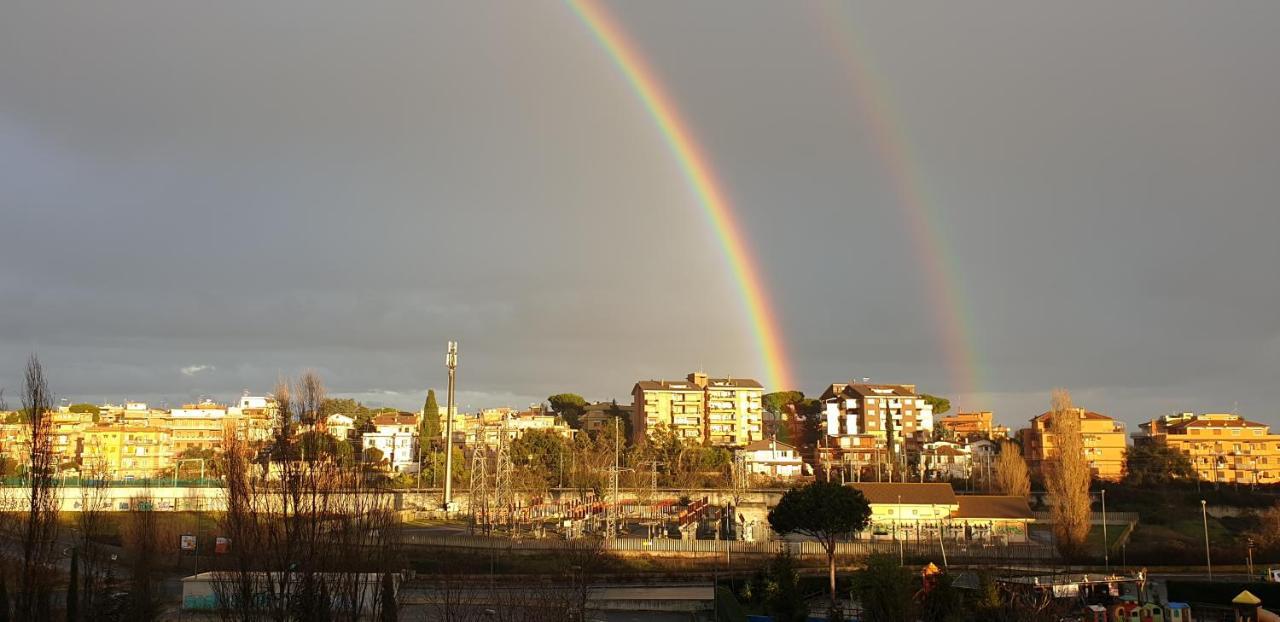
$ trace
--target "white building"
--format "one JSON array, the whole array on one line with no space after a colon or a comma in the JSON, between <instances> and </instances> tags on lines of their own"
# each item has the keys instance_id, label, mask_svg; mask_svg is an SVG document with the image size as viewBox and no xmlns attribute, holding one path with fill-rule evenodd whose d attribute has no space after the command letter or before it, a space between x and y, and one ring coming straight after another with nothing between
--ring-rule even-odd
<instances>
[{"instance_id":1,"label":"white building","mask_svg":"<svg viewBox=\"0 0 1280 622\"><path fill-rule=\"evenodd\" d=\"M737 454L744 456L747 472L754 476L764 477L772 479L787 479L802 476L804 469L804 463L797 449L790 445L773 440L758 440L739 450Z\"/></svg>"},{"instance_id":2,"label":"white building","mask_svg":"<svg viewBox=\"0 0 1280 622\"><path fill-rule=\"evenodd\" d=\"M354 428L355 423L353 418L344 414L338 413L327 416L324 423L326 432L330 435L339 440L348 440Z\"/></svg>"},{"instance_id":3,"label":"white building","mask_svg":"<svg viewBox=\"0 0 1280 622\"><path fill-rule=\"evenodd\" d=\"M418 469L418 421L414 415L406 413L379 415L371 421L374 431L362 434L362 451L367 455L369 449L377 449L391 470L402 473L416 473Z\"/></svg>"},{"instance_id":4,"label":"white building","mask_svg":"<svg viewBox=\"0 0 1280 622\"><path fill-rule=\"evenodd\" d=\"M925 444L920 456L922 466L928 479L935 480L943 480L964 479L969 476L972 466L972 457L969 447L951 441L938 441Z\"/></svg>"}]
</instances>

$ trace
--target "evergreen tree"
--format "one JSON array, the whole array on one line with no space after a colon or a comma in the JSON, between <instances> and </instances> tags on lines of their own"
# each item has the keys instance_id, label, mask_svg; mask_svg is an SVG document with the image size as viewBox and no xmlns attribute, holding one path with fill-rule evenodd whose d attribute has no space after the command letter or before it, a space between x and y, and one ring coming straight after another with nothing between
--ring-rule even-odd
<instances>
[{"instance_id":1,"label":"evergreen tree","mask_svg":"<svg viewBox=\"0 0 1280 622\"><path fill-rule=\"evenodd\" d=\"M437 440L441 438L441 432L442 426L440 418L440 412L434 391L434 389L429 389L424 406L423 411L422 428L420 434L423 443L430 442L434 444Z\"/></svg>"}]
</instances>

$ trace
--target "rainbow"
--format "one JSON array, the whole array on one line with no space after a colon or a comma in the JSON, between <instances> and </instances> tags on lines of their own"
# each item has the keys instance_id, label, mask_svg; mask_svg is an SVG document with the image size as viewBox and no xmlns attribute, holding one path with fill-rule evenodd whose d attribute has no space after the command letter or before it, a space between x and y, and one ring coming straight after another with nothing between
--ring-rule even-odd
<instances>
[{"instance_id":1,"label":"rainbow","mask_svg":"<svg viewBox=\"0 0 1280 622\"><path fill-rule=\"evenodd\" d=\"M611 58L621 72L659 130L714 231L731 269L753 328L770 390L784 390L796 387L782 342L778 320L770 304L764 280L748 248L747 242L738 225L730 202L707 157L696 140L671 97L637 48L608 12L594 0L566 0L568 5Z\"/></svg>"},{"instance_id":2,"label":"rainbow","mask_svg":"<svg viewBox=\"0 0 1280 622\"><path fill-rule=\"evenodd\" d=\"M947 368L952 392L972 400L981 398L981 377L978 355L972 339L971 322L961 286L961 275L951 267L957 266L943 231L943 220L937 208L938 203L929 197L902 123L883 80L872 71L867 60L870 56L862 44L854 19L843 3L826 1L818 4L826 9L815 17L829 44L842 59L857 102L890 178L929 288L934 320Z\"/></svg>"}]
</instances>

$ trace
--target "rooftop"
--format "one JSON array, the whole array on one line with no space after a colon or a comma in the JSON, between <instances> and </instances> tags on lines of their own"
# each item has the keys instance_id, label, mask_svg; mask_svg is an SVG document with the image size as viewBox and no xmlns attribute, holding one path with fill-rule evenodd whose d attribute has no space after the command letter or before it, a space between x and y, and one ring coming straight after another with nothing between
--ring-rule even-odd
<instances>
[{"instance_id":1,"label":"rooftop","mask_svg":"<svg viewBox=\"0 0 1280 622\"><path fill-rule=\"evenodd\" d=\"M893 504L897 503L921 505L957 505L957 498L951 485L947 483L901 483L865 482L847 484L862 492L869 502L873 504Z\"/></svg>"}]
</instances>

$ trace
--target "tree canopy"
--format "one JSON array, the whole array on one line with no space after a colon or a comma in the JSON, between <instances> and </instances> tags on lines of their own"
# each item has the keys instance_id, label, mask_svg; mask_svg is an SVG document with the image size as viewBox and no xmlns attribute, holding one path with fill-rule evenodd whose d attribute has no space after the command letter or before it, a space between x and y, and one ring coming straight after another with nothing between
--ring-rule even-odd
<instances>
[{"instance_id":1,"label":"tree canopy","mask_svg":"<svg viewBox=\"0 0 1280 622\"><path fill-rule=\"evenodd\" d=\"M1197 475L1188 456L1179 451L1161 443L1141 443L1128 448L1125 455L1125 481L1130 484L1142 486L1166 484L1175 480L1195 480Z\"/></svg>"},{"instance_id":2,"label":"tree canopy","mask_svg":"<svg viewBox=\"0 0 1280 622\"><path fill-rule=\"evenodd\" d=\"M814 482L802 487L789 489L774 508L769 512L768 519L771 528L778 534L796 533L818 540L828 555L831 605L834 609L836 603L835 566L835 548L838 541L866 528L870 521L871 509L868 501L860 491L834 482Z\"/></svg>"},{"instance_id":3,"label":"tree canopy","mask_svg":"<svg viewBox=\"0 0 1280 622\"><path fill-rule=\"evenodd\" d=\"M86 414L91 414L95 415L100 414L100 408L94 404L86 403L77 403L69 406L69 411L73 413Z\"/></svg>"},{"instance_id":4,"label":"tree canopy","mask_svg":"<svg viewBox=\"0 0 1280 622\"><path fill-rule=\"evenodd\" d=\"M765 411L777 416L781 416L786 414L787 406L799 403L804 399L804 394L800 391L779 391L765 394L762 396L762 406Z\"/></svg>"},{"instance_id":5,"label":"tree canopy","mask_svg":"<svg viewBox=\"0 0 1280 622\"><path fill-rule=\"evenodd\" d=\"M932 407L932 411L935 416L943 414L949 411L951 407L951 401L947 398L922 393L919 397Z\"/></svg>"},{"instance_id":6,"label":"tree canopy","mask_svg":"<svg viewBox=\"0 0 1280 622\"><path fill-rule=\"evenodd\" d=\"M580 429L580 424L579 419L585 411L588 402L581 396L573 393L562 393L548 397L548 401L554 411L560 414L571 427L575 429Z\"/></svg>"}]
</instances>

